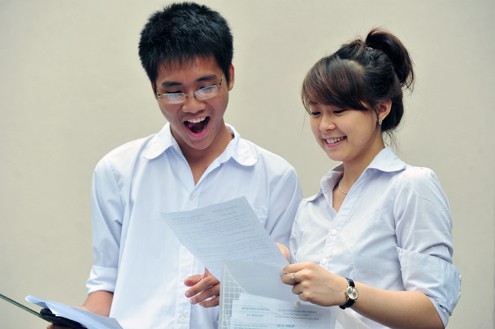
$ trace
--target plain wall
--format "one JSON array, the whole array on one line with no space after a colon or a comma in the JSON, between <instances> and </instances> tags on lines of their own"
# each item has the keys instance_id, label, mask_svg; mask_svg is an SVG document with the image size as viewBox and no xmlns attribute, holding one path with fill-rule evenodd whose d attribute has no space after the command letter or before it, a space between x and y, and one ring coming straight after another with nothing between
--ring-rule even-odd
<instances>
[{"instance_id":1,"label":"plain wall","mask_svg":"<svg viewBox=\"0 0 495 329\"><path fill-rule=\"evenodd\" d=\"M494 329L494 280L495 187L493 133L495 94L495 68L493 64L495 51L495 2L491 0L436 0L432 1L376 0L331 1L327 0L212 0L203 2L220 11L230 23L234 34L236 79L226 118L243 136L283 156L293 164L299 173L306 197L317 191L320 177L334 165L319 148L313 138L299 96L301 82L307 70L319 58L334 51L342 44L379 26L390 30L404 42L414 60L417 80L414 92L405 96L406 115L397 135L397 151L408 163L432 168L438 174L452 207L454 222L454 261L463 274L463 293L448 327L452 329ZM73 0L0 0L0 221L1 292L22 302L27 294L79 306L86 297L85 281L91 267L91 226L89 197L92 172L96 163L105 153L124 142L156 132L164 123L137 55L139 33L149 15L163 6L167 1ZM46 328L44 322L0 300L0 327L4 329L25 328Z\"/></svg>"}]
</instances>

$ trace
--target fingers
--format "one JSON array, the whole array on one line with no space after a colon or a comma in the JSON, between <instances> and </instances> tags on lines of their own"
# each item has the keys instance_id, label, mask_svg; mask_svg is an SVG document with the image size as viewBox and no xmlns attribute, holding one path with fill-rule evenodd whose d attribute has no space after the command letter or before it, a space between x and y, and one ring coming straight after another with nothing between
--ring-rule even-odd
<instances>
[{"instance_id":1,"label":"fingers","mask_svg":"<svg viewBox=\"0 0 495 329\"><path fill-rule=\"evenodd\" d=\"M300 262L302 263L297 263L286 265L283 269L282 279L283 283L294 286L300 283L305 280L309 279L314 276L314 273L321 269L317 264L310 262Z\"/></svg>"},{"instance_id":2,"label":"fingers","mask_svg":"<svg viewBox=\"0 0 495 329\"><path fill-rule=\"evenodd\" d=\"M219 285L219 280L215 277L211 275L207 277L206 277L199 275L199 279L197 275L189 278L184 281L185 284L191 287L191 288L186 291L186 297L191 297L199 293L217 285ZM186 284L189 283L190 285Z\"/></svg>"},{"instance_id":3,"label":"fingers","mask_svg":"<svg viewBox=\"0 0 495 329\"><path fill-rule=\"evenodd\" d=\"M276 243L277 246L287 260L290 261L290 256L289 249L284 245L280 243Z\"/></svg>"},{"instance_id":4,"label":"fingers","mask_svg":"<svg viewBox=\"0 0 495 329\"><path fill-rule=\"evenodd\" d=\"M192 287L185 292L185 296L189 298L191 304L199 304L204 307L213 307L219 305L220 283L213 275L209 274L208 276L199 276L200 279L198 281L198 276L193 276L185 280L186 285L196 282L195 284L189 285Z\"/></svg>"},{"instance_id":5,"label":"fingers","mask_svg":"<svg viewBox=\"0 0 495 329\"><path fill-rule=\"evenodd\" d=\"M47 327L47 329L68 329L67 327L63 327L50 323Z\"/></svg>"},{"instance_id":6,"label":"fingers","mask_svg":"<svg viewBox=\"0 0 495 329\"><path fill-rule=\"evenodd\" d=\"M193 304L199 304L204 307L211 307L219 305L220 284L218 284L193 295L190 299L190 303Z\"/></svg>"},{"instance_id":7,"label":"fingers","mask_svg":"<svg viewBox=\"0 0 495 329\"><path fill-rule=\"evenodd\" d=\"M296 280L295 273L291 273L290 276L290 278L292 285L295 285L299 282Z\"/></svg>"},{"instance_id":8,"label":"fingers","mask_svg":"<svg viewBox=\"0 0 495 329\"><path fill-rule=\"evenodd\" d=\"M309 262L301 262L299 263L289 264L284 267L283 270L286 273L290 273L297 272L306 268L310 268L309 269L313 268L316 264Z\"/></svg>"},{"instance_id":9,"label":"fingers","mask_svg":"<svg viewBox=\"0 0 495 329\"><path fill-rule=\"evenodd\" d=\"M292 272L288 273L283 273L281 276L282 282L288 285L290 285L294 286L300 283L301 282L301 278L297 276L297 272Z\"/></svg>"},{"instance_id":10,"label":"fingers","mask_svg":"<svg viewBox=\"0 0 495 329\"><path fill-rule=\"evenodd\" d=\"M283 284L292 285L292 292L298 295L300 300L309 302L323 306L327 306L342 305L345 296L344 292L347 285L347 280L343 277L330 272L314 263L300 263L286 266L281 277Z\"/></svg>"},{"instance_id":11,"label":"fingers","mask_svg":"<svg viewBox=\"0 0 495 329\"><path fill-rule=\"evenodd\" d=\"M189 287L191 287L195 285L203 279L203 275L198 274L189 277L184 280L184 284Z\"/></svg>"},{"instance_id":12,"label":"fingers","mask_svg":"<svg viewBox=\"0 0 495 329\"><path fill-rule=\"evenodd\" d=\"M212 307L218 306L219 305L220 297L220 284L217 285L207 290L206 290L191 298L190 301L193 305L197 303L203 307L207 308Z\"/></svg>"},{"instance_id":13,"label":"fingers","mask_svg":"<svg viewBox=\"0 0 495 329\"><path fill-rule=\"evenodd\" d=\"M198 303L203 307L208 308L217 306L219 305L220 297L221 296L217 295L205 301Z\"/></svg>"}]
</instances>

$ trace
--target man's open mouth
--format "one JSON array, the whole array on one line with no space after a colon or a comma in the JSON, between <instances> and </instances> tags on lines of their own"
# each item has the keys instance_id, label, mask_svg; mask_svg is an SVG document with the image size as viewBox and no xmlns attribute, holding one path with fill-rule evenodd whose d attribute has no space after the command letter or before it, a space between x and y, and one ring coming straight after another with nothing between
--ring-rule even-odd
<instances>
[{"instance_id":1,"label":"man's open mouth","mask_svg":"<svg viewBox=\"0 0 495 329\"><path fill-rule=\"evenodd\" d=\"M199 118L191 119L184 122L185 126L192 132L195 134L198 134L202 132L206 127L210 119L210 117L201 117Z\"/></svg>"}]
</instances>

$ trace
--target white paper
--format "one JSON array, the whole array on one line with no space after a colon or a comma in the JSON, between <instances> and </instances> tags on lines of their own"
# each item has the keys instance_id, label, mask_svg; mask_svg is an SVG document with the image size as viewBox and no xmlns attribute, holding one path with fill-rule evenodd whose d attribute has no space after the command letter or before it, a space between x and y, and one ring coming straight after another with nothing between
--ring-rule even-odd
<instances>
[{"instance_id":1,"label":"white paper","mask_svg":"<svg viewBox=\"0 0 495 329\"><path fill-rule=\"evenodd\" d=\"M295 303L299 301L298 295L292 293L292 286L284 284L281 280L281 275L283 271L276 265L241 261L226 261L222 278L233 280L236 286L242 287L242 291L248 292L249 294L262 296L268 298L278 299L284 301ZM224 282L226 283L225 287L220 288L227 288L230 282Z\"/></svg>"},{"instance_id":2,"label":"white paper","mask_svg":"<svg viewBox=\"0 0 495 329\"><path fill-rule=\"evenodd\" d=\"M219 329L278 329L282 328L303 329L370 329L363 322L352 316L352 310L343 311L337 307L324 307L306 302L300 301L298 295L292 293L292 286L281 283L280 270L272 265L238 261L226 262L223 273L221 289Z\"/></svg>"},{"instance_id":3,"label":"white paper","mask_svg":"<svg viewBox=\"0 0 495 329\"><path fill-rule=\"evenodd\" d=\"M53 314L78 322L88 328L93 329L123 329L117 321L116 319L99 315L97 314L80 309L68 306L57 302L40 299L32 296L27 296L25 300L44 308L49 308Z\"/></svg>"},{"instance_id":4,"label":"white paper","mask_svg":"<svg viewBox=\"0 0 495 329\"><path fill-rule=\"evenodd\" d=\"M224 263L231 260L242 260L277 265L281 268L288 263L274 242L263 227L246 199L242 197L225 202L190 211L170 213L161 213L164 219L174 232L181 244L185 246L190 252L196 256L215 277L220 278L222 273L222 268Z\"/></svg>"},{"instance_id":5,"label":"white paper","mask_svg":"<svg viewBox=\"0 0 495 329\"><path fill-rule=\"evenodd\" d=\"M334 328L335 319L332 319L329 309L324 308L309 304L294 303L243 293L238 300L233 301L232 310L232 315L230 319L230 328L235 329L240 328L244 329L253 328L281 328L304 329L323 329Z\"/></svg>"},{"instance_id":6,"label":"white paper","mask_svg":"<svg viewBox=\"0 0 495 329\"><path fill-rule=\"evenodd\" d=\"M164 219L174 232L180 242L203 263L214 276L221 279L220 314L219 329L259 329L268 328L317 329L340 329L344 328L369 329L362 322L339 309L334 307L329 308L299 301L299 297L291 292L292 287L281 282L282 269L288 262L263 227L245 198L240 198L190 211L171 213L161 213Z\"/></svg>"}]
</instances>

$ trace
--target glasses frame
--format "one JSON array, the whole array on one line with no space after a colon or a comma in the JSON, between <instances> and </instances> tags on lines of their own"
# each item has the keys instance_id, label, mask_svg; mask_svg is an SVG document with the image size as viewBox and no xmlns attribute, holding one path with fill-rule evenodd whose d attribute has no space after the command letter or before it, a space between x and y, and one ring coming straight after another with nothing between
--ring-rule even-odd
<instances>
[{"instance_id":1,"label":"glasses frame","mask_svg":"<svg viewBox=\"0 0 495 329\"><path fill-rule=\"evenodd\" d=\"M197 100L202 101L210 99L217 96L221 86L223 82L223 77L221 77L220 82L216 84L211 85L200 88L191 93L176 92L172 93L160 93L157 89L156 94L157 99L167 104L174 104L172 105L182 104L187 101L187 97L194 96ZM206 97L201 95L202 92L207 92ZM176 98L175 100L170 97Z\"/></svg>"}]
</instances>

